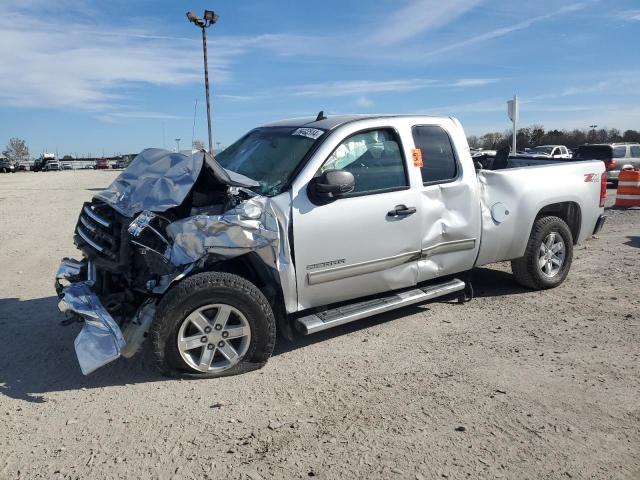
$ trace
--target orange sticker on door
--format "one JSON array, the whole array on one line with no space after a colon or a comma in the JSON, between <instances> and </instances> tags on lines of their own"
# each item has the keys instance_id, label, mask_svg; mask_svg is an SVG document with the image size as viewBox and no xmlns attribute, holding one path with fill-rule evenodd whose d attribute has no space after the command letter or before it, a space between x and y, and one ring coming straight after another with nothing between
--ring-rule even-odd
<instances>
[{"instance_id":1,"label":"orange sticker on door","mask_svg":"<svg viewBox=\"0 0 640 480\"><path fill-rule=\"evenodd\" d=\"M413 163L415 167L417 167L422 168L424 164L423 161L421 149L417 148L412 150Z\"/></svg>"}]
</instances>

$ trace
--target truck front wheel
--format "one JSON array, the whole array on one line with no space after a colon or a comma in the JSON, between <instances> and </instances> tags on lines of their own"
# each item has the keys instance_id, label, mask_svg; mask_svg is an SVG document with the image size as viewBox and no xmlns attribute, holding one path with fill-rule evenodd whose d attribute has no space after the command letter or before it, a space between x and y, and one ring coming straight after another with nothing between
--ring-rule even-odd
<instances>
[{"instance_id":1,"label":"truck front wheel","mask_svg":"<svg viewBox=\"0 0 640 480\"><path fill-rule=\"evenodd\" d=\"M526 249L524 256L511 262L512 272L517 282L525 287L537 290L554 288L563 283L567 276L571 266L573 250L573 238L570 230L565 221L558 217L553 216L539 217L534 224Z\"/></svg>"},{"instance_id":2,"label":"truck front wheel","mask_svg":"<svg viewBox=\"0 0 640 480\"><path fill-rule=\"evenodd\" d=\"M276 326L272 309L263 294L255 285L241 277L232 274L216 272L206 272L188 278L167 293L158 306L155 320L151 333L154 353L158 366L163 373L179 377L210 378L244 373L262 367L271 355L275 344Z\"/></svg>"}]
</instances>

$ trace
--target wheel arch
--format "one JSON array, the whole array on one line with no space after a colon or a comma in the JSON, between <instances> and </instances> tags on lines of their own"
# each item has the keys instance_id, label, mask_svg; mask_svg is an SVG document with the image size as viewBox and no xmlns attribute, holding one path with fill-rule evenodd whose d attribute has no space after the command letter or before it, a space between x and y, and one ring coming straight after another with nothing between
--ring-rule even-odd
<instances>
[{"instance_id":1,"label":"wheel arch","mask_svg":"<svg viewBox=\"0 0 640 480\"><path fill-rule=\"evenodd\" d=\"M571 201L566 201L547 205L539 210L534 220L534 224L539 218L547 216L555 216L560 218L566 222L572 234L574 246L578 242L582 221L582 214L581 209L578 203Z\"/></svg>"},{"instance_id":2,"label":"wheel arch","mask_svg":"<svg viewBox=\"0 0 640 480\"><path fill-rule=\"evenodd\" d=\"M205 263L204 267L193 271L190 276L199 273L209 271L214 271L234 274L243 278L251 282L261 291L268 301L273 311L279 331L286 339L293 340L293 332L285 309L284 295L278 271L264 262L257 252L250 252L243 255L229 259L213 262L209 262Z\"/></svg>"}]
</instances>

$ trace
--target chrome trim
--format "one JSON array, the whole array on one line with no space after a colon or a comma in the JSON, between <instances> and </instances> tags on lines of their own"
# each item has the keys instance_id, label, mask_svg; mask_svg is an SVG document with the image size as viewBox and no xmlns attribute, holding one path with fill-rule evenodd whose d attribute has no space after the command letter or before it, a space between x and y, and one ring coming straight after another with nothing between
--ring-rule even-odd
<instances>
[{"instance_id":1,"label":"chrome trim","mask_svg":"<svg viewBox=\"0 0 640 480\"><path fill-rule=\"evenodd\" d=\"M81 238L87 242L87 243L100 252L104 252L104 248L93 241L87 234L81 227L77 227L77 231Z\"/></svg>"},{"instance_id":2,"label":"chrome trim","mask_svg":"<svg viewBox=\"0 0 640 480\"><path fill-rule=\"evenodd\" d=\"M83 209L83 210L88 216L98 223L102 225L107 228L110 227L110 222L109 222L101 217L88 207L86 205Z\"/></svg>"},{"instance_id":3,"label":"chrome trim","mask_svg":"<svg viewBox=\"0 0 640 480\"><path fill-rule=\"evenodd\" d=\"M97 229L93 226L87 222L83 216L80 216L80 222L88 229L92 232L96 232Z\"/></svg>"},{"instance_id":4,"label":"chrome trim","mask_svg":"<svg viewBox=\"0 0 640 480\"><path fill-rule=\"evenodd\" d=\"M87 282L92 285L95 283L97 277L97 273L95 264L94 260L89 259L87 266Z\"/></svg>"},{"instance_id":5,"label":"chrome trim","mask_svg":"<svg viewBox=\"0 0 640 480\"><path fill-rule=\"evenodd\" d=\"M465 289L465 283L457 278L448 282L408 291L400 292L390 296L360 303L360 307L356 304L349 305L299 318L297 322L305 335L321 331L374 315L435 298Z\"/></svg>"},{"instance_id":6,"label":"chrome trim","mask_svg":"<svg viewBox=\"0 0 640 480\"><path fill-rule=\"evenodd\" d=\"M59 266L58 270L56 274L56 280L68 280L79 276L85 264L84 262L68 258L64 258Z\"/></svg>"},{"instance_id":7,"label":"chrome trim","mask_svg":"<svg viewBox=\"0 0 640 480\"><path fill-rule=\"evenodd\" d=\"M449 253L467 250L474 250L476 243L476 239L464 239L460 240L439 243L435 245L423 249L421 253L421 259L425 259L432 256L439 254Z\"/></svg>"},{"instance_id":8,"label":"chrome trim","mask_svg":"<svg viewBox=\"0 0 640 480\"><path fill-rule=\"evenodd\" d=\"M421 252L415 251L401 254L389 257L350 265L346 265L320 270L311 271L307 273L307 280L309 285L315 285L359 275L375 272L395 267L418 259Z\"/></svg>"}]
</instances>

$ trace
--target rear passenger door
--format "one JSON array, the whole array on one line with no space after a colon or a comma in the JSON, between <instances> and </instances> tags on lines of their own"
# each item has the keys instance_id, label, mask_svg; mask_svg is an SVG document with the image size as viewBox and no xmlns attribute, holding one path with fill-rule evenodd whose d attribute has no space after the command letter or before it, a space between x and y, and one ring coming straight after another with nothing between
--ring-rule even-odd
<instances>
[{"instance_id":1,"label":"rear passenger door","mask_svg":"<svg viewBox=\"0 0 640 480\"><path fill-rule=\"evenodd\" d=\"M420 173L422 178L420 207L421 219L421 257L418 263L418 280L423 281L449 274L453 274L471 269L475 262L479 248L481 225L479 191L476 175L468 148L460 151L454 145L467 145L462 128L451 121L451 125L416 125L412 127L412 135L416 151L421 159Z\"/></svg>"}]
</instances>

